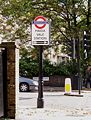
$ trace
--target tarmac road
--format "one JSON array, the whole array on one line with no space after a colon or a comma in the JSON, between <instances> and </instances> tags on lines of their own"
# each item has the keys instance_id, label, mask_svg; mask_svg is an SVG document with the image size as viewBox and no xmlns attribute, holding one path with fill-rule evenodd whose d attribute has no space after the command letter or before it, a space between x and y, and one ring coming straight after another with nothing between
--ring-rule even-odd
<instances>
[{"instance_id":1,"label":"tarmac road","mask_svg":"<svg viewBox=\"0 0 91 120\"><path fill-rule=\"evenodd\" d=\"M31 92L29 93L19 93L19 103L17 112L16 117L17 120L48 120L57 120L55 119L62 120L91 120L91 91L83 91L83 97L71 96L64 96L64 92L44 92L44 108L37 108L37 99L38 93Z\"/></svg>"}]
</instances>

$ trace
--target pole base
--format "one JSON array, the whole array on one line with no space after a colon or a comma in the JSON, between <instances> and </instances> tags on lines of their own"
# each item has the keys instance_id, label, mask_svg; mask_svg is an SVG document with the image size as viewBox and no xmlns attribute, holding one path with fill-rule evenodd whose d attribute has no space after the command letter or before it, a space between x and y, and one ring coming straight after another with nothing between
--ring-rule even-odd
<instances>
[{"instance_id":1,"label":"pole base","mask_svg":"<svg viewBox=\"0 0 91 120\"><path fill-rule=\"evenodd\" d=\"M37 108L44 108L44 99L42 98L38 98L37 101Z\"/></svg>"},{"instance_id":2,"label":"pole base","mask_svg":"<svg viewBox=\"0 0 91 120\"><path fill-rule=\"evenodd\" d=\"M70 96L74 96L79 97L83 97L83 95L79 94L74 93L76 94L72 93L68 94L70 93L66 93L63 95Z\"/></svg>"}]
</instances>

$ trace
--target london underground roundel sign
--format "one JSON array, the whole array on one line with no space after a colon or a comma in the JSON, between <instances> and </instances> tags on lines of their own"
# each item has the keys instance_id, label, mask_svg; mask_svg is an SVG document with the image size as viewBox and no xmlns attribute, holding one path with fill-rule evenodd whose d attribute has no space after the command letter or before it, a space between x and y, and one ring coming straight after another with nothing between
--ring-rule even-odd
<instances>
[{"instance_id":1,"label":"london underground roundel sign","mask_svg":"<svg viewBox=\"0 0 91 120\"><path fill-rule=\"evenodd\" d=\"M50 36L49 35L50 32L49 27L49 23L47 19L46 21L46 18L42 16L37 16L32 23L32 45L49 45L50 42L49 41Z\"/></svg>"},{"instance_id":2,"label":"london underground roundel sign","mask_svg":"<svg viewBox=\"0 0 91 120\"><path fill-rule=\"evenodd\" d=\"M41 29L45 27L46 25L46 20L43 16L39 16L35 18L34 21L34 25L35 23L36 28Z\"/></svg>"}]
</instances>

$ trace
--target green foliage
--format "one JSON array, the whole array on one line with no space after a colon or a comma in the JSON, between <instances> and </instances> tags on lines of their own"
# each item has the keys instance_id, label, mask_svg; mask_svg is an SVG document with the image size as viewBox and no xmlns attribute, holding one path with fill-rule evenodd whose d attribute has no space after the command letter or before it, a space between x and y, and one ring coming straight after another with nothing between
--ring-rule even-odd
<instances>
[{"instance_id":1,"label":"green foliage","mask_svg":"<svg viewBox=\"0 0 91 120\"><path fill-rule=\"evenodd\" d=\"M52 65L54 64L50 64L52 63L48 60L44 60L43 63L43 75L45 76L49 76L53 75L55 70L55 66Z\"/></svg>"},{"instance_id":2,"label":"green foliage","mask_svg":"<svg viewBox=\"0 0 91 120\"><path fill-rule=\"evenodd\" d=\"M61 63L57 65L55 65L51 64L51 63L50 61L46 59L47 60L43 60L43 76L50 76L55 75L66 76L74 74L77 74L77 70L73 68L72 62L71 61L65 64L66 63ZM30 77L32 78L34 76L38 76L39 74L39 66L38 59L32 59L32 57L29 57L29 52L28 54L27 50L24 50L23 55L20 59L20 75L23 76ZM76 67L75 65L74 67Z\"/></svg>"},{"instance_id":3,"label":"green foliage","mask_svg":"<svg viewBox=\"0 0 91 120\"><path fill-rule=\"evenodd\" d=\"M82 18L83 19L79 21L79 19L77 22L78 26L76 27L78 34L81 29L82 26L84 25L82 21L86 18L86 15L83 14L86 12L84 2L83 0L79 1L81 0L10 0L5 1L1 0L0 3L0 13L2 16L4 20L3 20L2 25L4 28L5 29L0 32L4 34L4 38L5 38L8 40L13 40L20 39L22 43L23 42L27 40L31 40L30 33L28 30L28 29L35 17L39 15L43 15L45 17L50 21L51 21L51 34L52 44L56 44L57 40L59 44L65 39L69 39L74 36L75 36L74 16L74 11L77 18L78 17ZM11 27L11 29L7 30L7 26L10 25ZM73 8L76 4L77 8ZM3 23L5 20L5 24L3 24ZM16 29L16 25L18 26ZM15 32L12 33L12 30L13 31ZM85 11L84 13L82 12ZM11 35L10 33L11 32Z\"/></svg>"},{"instance_id":4,"label":"green foliage","mask_svg":"<svg viewBox=\"0 0 91 120\"><path fill-rule=\"evenodd\" d=\"M90 32L91 35L91 30L90 30L91 26L91 24L87 24L90 23L91 23L91 5L86 3L90 3L90 0L0 0L0 35L3 35L3 40L16 41L17 39L20 40L21 44L22 45L26 43L27 41L31 41L31 29L30 31L31 24L35 17L39 15L43 15L45 17L50 21L51 21L51 43L53 44L49 45L57 48L58 43L59 44L64 44L65 53L69 53L70 49L70 46L67 41L70 41L79 37L80 41L83 39L83 31L86 30L90 31ZM49 67L45 67L46 69L45 75L47 71L48 73L49 74L69 74L68 70L67 72L65 66L61 65L60 64L60 68L57 69L53 66ZM20 54L23 54L22 56L25 57L25 58L21 58L22 61L20 62L24 65L19 64L22 66L24 66L24 70L22 69L24 74L32 75L32 73L26 73L26 69L30 70L29 69L26 63L28 62L30 63L30 60L34 60L34 58L33 56L29 57L31 55L26 56L26 51L24 56L24 51ZM29 66L33 66L34 69L36 65L34 61L34 65L29 64L31 65ZM90 63L91 58L88 59L89 63ZM54 73L51 73L51 71L55 71ZM51 70L51 67L53 67L53 70ZM32 54L35 56L36 56L34 53ZM80 56L81 58L82 60L82 56ZM65 72L65 73L63 72L64 70ZM61 67L61 71L60 69Z\"/></svg>"},{"instance_id":5,"label":"green foliage","mask_svg":"<svg viewBox=\"0 0 91 120\"><path fill-rule=\"evenodd\" d=\"M38 68L38 63L37 59L34 58L36 57L32 57L31 53L32 51L29 52L27 49L23 48L22 49L20 52L22 53L22 54L20 58L20 65L19 63L20 69L20 75L23 76L31 77L34 76L38 76L39 66Z\"/></svg>"}]
</instances>

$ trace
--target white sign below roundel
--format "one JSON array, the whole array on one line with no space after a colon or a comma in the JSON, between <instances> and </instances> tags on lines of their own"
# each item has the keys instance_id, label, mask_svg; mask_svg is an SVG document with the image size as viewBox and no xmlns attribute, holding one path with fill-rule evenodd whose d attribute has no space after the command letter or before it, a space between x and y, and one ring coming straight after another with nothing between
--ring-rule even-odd
<instances>
[{"instance_id":1,"label":"white sign below roundel","mask_svg":"<svg viewBox=\"0 0 91 120\"><path fill-rule=\"evenodd\" d=\"M49 45L49 24L47 20L42 16L39 16L35 18L32 24L32 45Z\"/></svg>"}]
</instances>

